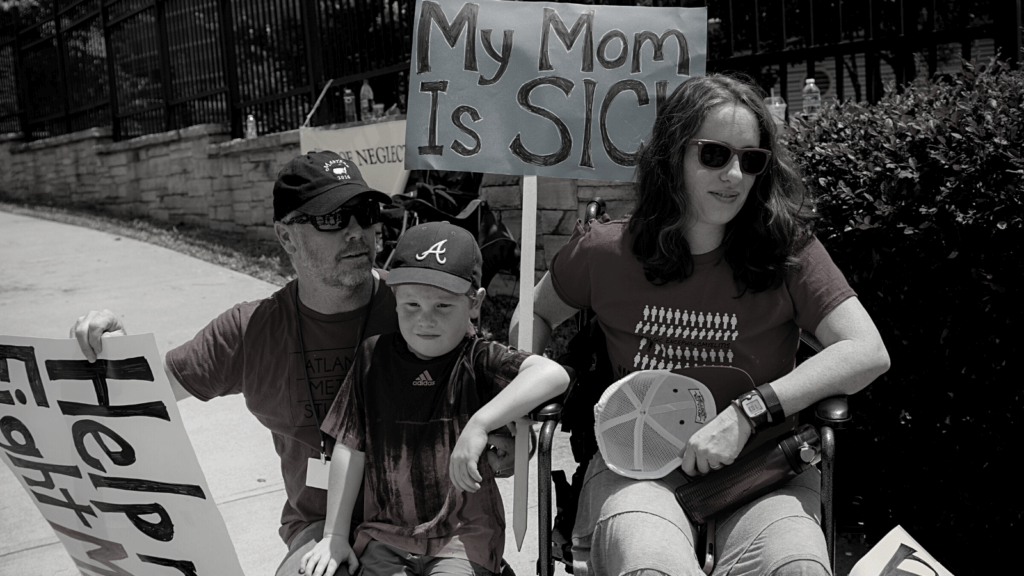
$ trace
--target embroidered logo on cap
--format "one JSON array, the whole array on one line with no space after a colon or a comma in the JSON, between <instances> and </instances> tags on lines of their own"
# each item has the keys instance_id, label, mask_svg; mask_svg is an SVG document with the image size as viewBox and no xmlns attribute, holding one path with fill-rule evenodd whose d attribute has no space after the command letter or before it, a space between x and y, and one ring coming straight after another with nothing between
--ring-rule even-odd
<instances>
[{"instance_id":1,"label":"embroidered logo on cap","mask_svg":"<svg viewBox=\"0 0 1024 576\"><path fill-rule=\"evenodd\" d=\"M338 180L346 180L351 179L351 175L349 175L347 162L343 159L334 159L324 164L324 170L332 172Z\"/></svg>"},{"instance_id":2,"label":"embroidered logo on cap","mask_svg":"<svg viewBox=\"0 0 1024 576\"><path fill-rule=\"evenodd\" d=\"M427 258L429 254L434 254L438 263L444 265L448 259L441 257L448 250L443 246L447 242L447 238L438 242L432 246L426 251L415 256L417 261L422 261Z\"/></svg>"},{"instance_id":3,"label":"embroidered logo on cap","mask_svg":"<svg viewBox=\"0 0 1024 576\"><path fill-rule=\"evenodd\" d=\"M430 372L426 370L418 376L412 383L413 386L431 386L435 385L435 382L429 373Z\"/></svg>"}]
</instances>

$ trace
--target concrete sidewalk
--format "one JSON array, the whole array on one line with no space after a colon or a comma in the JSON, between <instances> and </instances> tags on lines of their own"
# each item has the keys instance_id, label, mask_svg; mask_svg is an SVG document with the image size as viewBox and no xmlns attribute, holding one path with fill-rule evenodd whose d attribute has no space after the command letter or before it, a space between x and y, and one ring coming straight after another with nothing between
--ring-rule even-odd
<instances>
[{"instance_id":1,"label":"concrete sidewalk","mask_svg":"<svg viewBox=\"0 0 1024 576\"><path fill-rule=\"evenodd\" d=\"M264 298L278 287L154 245L104 233L0 211L0 334L65 339L74 320L90 310L108 308L121 316L130 334L154 333L161 354L188 340L210 320L237 302ZM204 403L191 398L178 403L182 419L247 576L272 576L286 549L277 534L281 507L285 498L279 468L269 432L248 412L240 395ZM73 575L79 572L15 476L6 466L0 466L0 567L0 575ZM516 551L511 528L512 479L499 480L507 511L506 559L519 576L534 575L537 556L536 459L531 462L529 526L523 551ZM566 438L557 438L553 468L568 467L572 462Z\"/></svg>"}]
</instances>

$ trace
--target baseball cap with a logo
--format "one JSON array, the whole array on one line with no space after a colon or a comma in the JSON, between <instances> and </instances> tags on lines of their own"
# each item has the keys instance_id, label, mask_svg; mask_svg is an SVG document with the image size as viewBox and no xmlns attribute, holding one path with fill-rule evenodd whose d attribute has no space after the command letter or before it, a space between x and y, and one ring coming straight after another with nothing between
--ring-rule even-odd
<instances>
[{"instance_id":1,"label":"baseball cap with a logo","mask_svg":"<svg viewBox=\"0 0 1024 576\"><path fill-rule=\"evenodd\" d=\"M368 186L354 163L331 151L317 151L294 157L279 173L273 189L275 222L281 220L293 211L297 210L307 215L320 216L330 213L357 196L364 195L367 200L372 199L390 206L391 200L389 196Z\"/></svg>"},{"instance_id":2,"label":"baseball cap with a logo","mask_svg":"<svg viewBox=\"0 0 1024 576\"><path fill-rule=\"evenodd\" d=\"M431 222L412 227L404 233L395 249L392 267L387 278L388 285L394 286L413 283L434 286L453 293L462 294L481 286L482 268L482 255L473 235L466 230L446 222Z\"/></svg>"},{"instance_id":3,"label":"baseball cap with a logo","mask_svg":"<svg viewBox=\"0 0 1024 576\"><path fill-rule=\"evenodd\" d=\"M717 415L717 405L710 389L701 382L693 378L663 370L644 370L632 373L607 388L594 408L596 435L599 449L609 469L625 477L636 479L661 479L682 463L681 452L692 435Z\"/></svg>"}]
</instances>

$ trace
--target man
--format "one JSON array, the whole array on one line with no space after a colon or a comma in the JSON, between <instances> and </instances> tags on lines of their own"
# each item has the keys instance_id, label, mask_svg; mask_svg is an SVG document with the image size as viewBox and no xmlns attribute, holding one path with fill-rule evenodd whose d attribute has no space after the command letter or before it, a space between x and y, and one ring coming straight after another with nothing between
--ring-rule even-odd
<instances>
[{"instance_id":1,"label":"man","mask_svg":"<svg viewBox=\"0 0 1024 576\"><path fill-rule=\"evenodd\" d=\"M322 536L326 505L326 467L322 462L332 449L331 440L320 432L320 424L350 366L357 344L366 337L397 331L395 298L373 266L376 253L374 226L379 220L380 204L391 204L389 196L369 187L354 164L332 152L315 152L294 157L279 173L273 189L275 233L297 273L297 279L263 300L238 304L215 319L190 341L166 353L165 370L177 400L192 396L204 401L220 396L244 393L248 409L271 431L281 465L287 499L282 510L280 534L289 549L276 574L297 574L299 560ZM123 323L111 311L105 310L80 317L71 331L90 362L102 350L102 336L126 334Z\"/></svg>"}]
</instances>

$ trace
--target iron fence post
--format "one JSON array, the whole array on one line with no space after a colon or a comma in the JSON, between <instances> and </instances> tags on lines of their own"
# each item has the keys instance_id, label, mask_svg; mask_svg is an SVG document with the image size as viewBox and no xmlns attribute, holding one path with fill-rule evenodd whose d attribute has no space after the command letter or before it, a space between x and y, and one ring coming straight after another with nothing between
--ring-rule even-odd
<instances>
[{"instance_id":1,"label":"iron fence post","mask_svg":"<svg viewBox=\"0 0 1024 576\"><path fill-rule=\"evenodd\" d=\"M64 129L64 133L70 133L72 129L70 115L70 103L67 74L66 49L63 39L58 0L51 0L51 4L52 8L51 12L54 24L54 39L57 57L58 73L59 79L60 97L62 104L62 110Z\"/></svg>"},{"instance_id":2,"label":"iron fence post","mask_svg":"<svg viewBox=\"0 0 1024 576\"><path fill-rule=\"evenodd\" d=\"M22 55L20 35L21 25L20 11L16 6L13 10L13 33L14 39L13 43L15 66L16 95L17 101L19 121L23 139L28 140L31 138L30 127L28 116L28 105L29 101L26 91L26 83L24 75L24 65L22 61Z\"/></svg>"},{"instance_id":3,"label":"iron fence post","mask_svg":"<svg viewBox=\"0 0 1024 576\"><path fill-rule=\"evenodd\" d=\"M116 72L114 49L108 25L109 17L109 5L115 0L104 0L101 4L100 11L101 25L103 29L103 37L105 48L105 60L107 69L109 106L112 137L114 141L119 141L121 137L121 131L117 93Z\"/></svg>"},{"instance_id":4,"label":"iron fence post","mask_svg":"<svg viewBox=\"0 0 1024 576\"><path fill-rule=\"evenodd\" d=\"M166 0L155 0L157 20L157 32L158 38L161 74L160 75L164 114L164 130L169 131L174 129L172 120L171 103L173 96L169 47L169 35L167 30L166 11Z\"/></svg>"},{"instance_id":5,"label":"iron fence post","mask_svg":"<svg viewBox=\"0 0 1024 576\"><path fill-rule=\"evenodd\" d=\"M303 25L306 39L307 67L309 72L308 87L310 97L308 102L311 106L319 93L320 87L323 82L323 64L321 38L320 36L321 30L318 11L315 0L301 0ZM319 109L316 113L316 119L323 115Z\"/></svg>"},{"instance_id":6,"label":"iron fence post","mask_svg":"<svg viewBox=\"0 0 1024 576\"><path fill-rule=\"evenodd\" d=\"M221 37L221 46L224 68L224 80L228 93L228 122L230 126L230 134L232 138L241 138L243 135L240 91L237 70L236 46L234 30L234 19L231 0L219 0L219 13Z\"/></svg>"}]
</instances>

